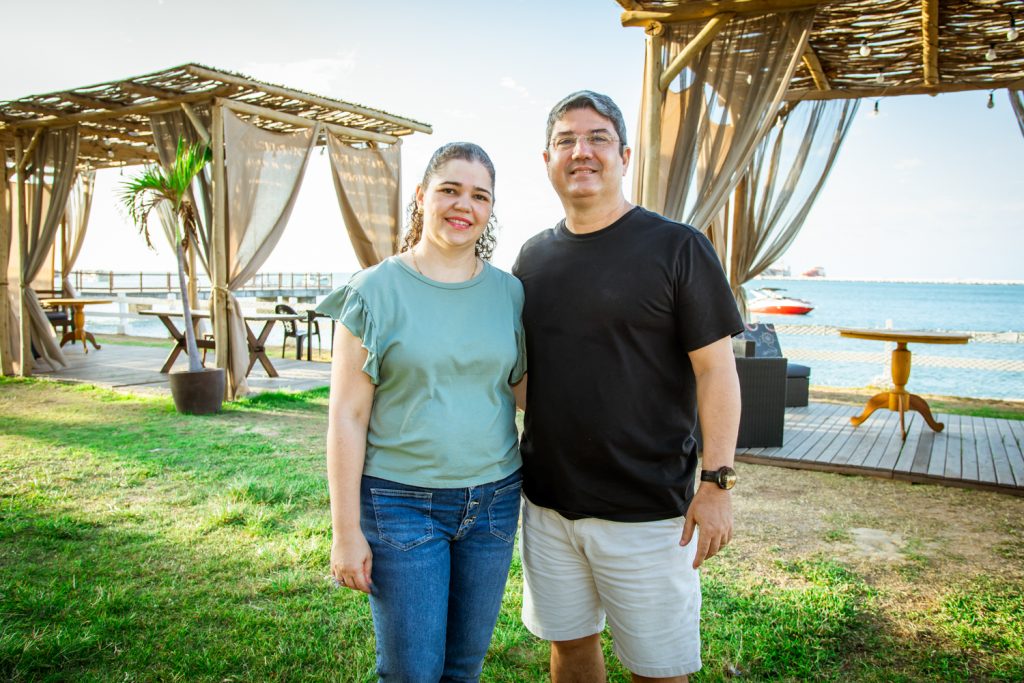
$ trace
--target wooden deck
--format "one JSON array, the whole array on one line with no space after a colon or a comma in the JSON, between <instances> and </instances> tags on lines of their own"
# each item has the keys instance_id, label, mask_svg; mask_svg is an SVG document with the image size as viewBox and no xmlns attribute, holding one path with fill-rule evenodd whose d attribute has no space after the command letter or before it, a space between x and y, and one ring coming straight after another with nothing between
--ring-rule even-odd
<instances>
[{"instance_id":1,"label":"wooden deck","mask_svg":"<svg viewBox=\"0 0 1024 683\"><path fill-rule=\"evenodd\" d=\"M89 354L83 353L81 344L67 345L62 349L69 364L66 368L51 370L44 364L35 370L36 376L74 383L85 383L107 388L141 394L170 394L168 376L159 372L173 344L169 339L165 347L134 346L106 343L98 351L90 347ZM252 392L277 391L303 391L329 385L330 367L329 363L300 361L290 358L281 359L268 349L268 355L280 377L270 378L258 362L247 379ZM187 369L187 356L181 353L171 370ZM206 367L212 367L215 362L214 352L208 352Z\"/></svg>"},{"instance_id":2,"label":"wooden deck","mask_svg":"<svg viewBox=\"0 0 1024 683\"><path fill-rule=\"evenodd\" d=\"M803 408L787 408L783 447L737 450L736 460L751 463L890 478L908 481L990 490L1024 497L1024 421L973 417L935 413L936 420L945 424L943 432L933 432L917 413L907 413L907 440L901 440L897 413L880 409L859 427L853 427L848 420L861 412L862 406L813 403Z\"/></svg>"}]
</instances>

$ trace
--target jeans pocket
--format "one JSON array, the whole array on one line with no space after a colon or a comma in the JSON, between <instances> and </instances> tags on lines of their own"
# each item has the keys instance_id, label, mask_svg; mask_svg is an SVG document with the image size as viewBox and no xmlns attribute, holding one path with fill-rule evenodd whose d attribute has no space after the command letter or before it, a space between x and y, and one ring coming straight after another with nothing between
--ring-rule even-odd
<instances>
[{"instance_id":1,"label":"jeans pocket","mask_svg":"<svg viewBox=\"0 0 1024 683\"><path fill-rule=\"evenodd\" d=\"M520 494L522 487L521 480L496 490L488 507L489 528L491 533L509 544L513 541L518 524L520 507Z\"/></svg>"},{"instance_id":2,"label":"jeans pocket","mask_svg":"<svg viewBox=\"0 0 1024 683\"><path fill-rule=\"evenodd\" d=\"M370 488L378 535L381 541L403 551L413 548L429 540L433 534L433 527L431 515L432 495L429 491L413 491L392 489Z\"/></svg>"}]
</instances>

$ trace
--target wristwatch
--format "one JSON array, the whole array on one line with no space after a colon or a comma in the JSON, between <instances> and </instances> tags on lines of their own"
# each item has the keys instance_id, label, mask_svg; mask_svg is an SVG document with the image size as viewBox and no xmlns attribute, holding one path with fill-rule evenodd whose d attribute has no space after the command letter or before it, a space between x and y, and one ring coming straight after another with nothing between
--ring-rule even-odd
<instances>
[{"instance_id":1,"label":"wristwatch","mask_svg":"<svg viewBox=\"0 0 1024 683\"><path fill-rule=\"evenodd\" d=\"M730 490L735 486L737 479L737 475L734 469L728 466L724 466L716 470L701 470L700 481L706 481L715 482L720 489Z\"/></svg>"}]
</instances>

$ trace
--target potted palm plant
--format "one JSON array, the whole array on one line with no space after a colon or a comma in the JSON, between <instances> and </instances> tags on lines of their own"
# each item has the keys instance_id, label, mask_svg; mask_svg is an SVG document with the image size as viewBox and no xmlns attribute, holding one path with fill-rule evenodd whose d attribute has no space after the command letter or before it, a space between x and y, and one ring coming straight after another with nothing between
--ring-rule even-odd
<instances>
[{"instance_id":1,"label":"potted palm plant","mask_svg":"<svg viewBox=\"0 0 1024 683\"><path fill-rule=\"evenodd\" d=\"M196 239L196 217L195 208L188 199L188 191L192 182L213 155L204 144L187 145L183 139L179 139L173 164L166 170L158 166L149 166L123 183L121 198L130 218L144 236L149 247L153 248L149 233L148 217L161 203L168 202L175 217L175 244L181 300L183 308L185 339L189 367L187 371L170 372L169 378L172 395L177 409L181 413L202 414L215 413L221 410L225 386L225 371L220 368L204 368L200 358L193 325L185 278L185 251L191 241Z\"/></svg>"}]
</instances>

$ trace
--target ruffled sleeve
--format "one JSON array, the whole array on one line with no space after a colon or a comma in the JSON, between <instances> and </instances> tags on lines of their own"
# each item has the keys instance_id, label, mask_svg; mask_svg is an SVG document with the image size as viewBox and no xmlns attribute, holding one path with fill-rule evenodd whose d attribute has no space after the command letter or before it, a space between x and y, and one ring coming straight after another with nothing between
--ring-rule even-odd
<instances>
[{"instance_id":1,"label":"ruffled sleeve","mask_svg":"<svg viewBox=\"0 0 1024 683\"><path fill-rule=\"evenodd\" d=\"M363 347L367 352L367 358L362 369L369 377L374 385L379 384L379 345L376 327L366 302L358 290L348 284L333 291L315 308L317 312L328 315L342 324L354 335L360 339Z\"/></svg>"}]
</instances>

